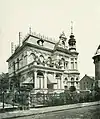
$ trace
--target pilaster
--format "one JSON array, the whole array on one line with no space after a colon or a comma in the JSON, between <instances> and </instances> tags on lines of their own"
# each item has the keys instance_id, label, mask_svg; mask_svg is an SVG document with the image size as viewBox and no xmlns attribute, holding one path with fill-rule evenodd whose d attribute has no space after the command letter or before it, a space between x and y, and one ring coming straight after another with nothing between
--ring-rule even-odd
<instances>
[{"instance_id":1,"label":"pilaster","mask_svg":"<svg viewBox=\"0 0 100 119\"><path fill-rule=\"evenodd\" d=\"M61 89L64 89L64 85L63 81L64 77L62 73L61 78Z\"/></svg>"},{"instance_id":2,"label":"pilaster","mask_svg":"<svg viewBox=\"0 0 100 119\"><path fill-rule=\"evenodd\" d=\"M35 83L34 88L37 89L38 87L38 83L37 72L38 71L34 70L34 79Z\"/></svg>"},{"instance_id":3,"label":"pilaster","mask_svg":"<svg viewBox=\"0 0 100 119\"><path fill-rule=\"evenodd\" d=\"M47 72L44 72L44 89L47 89Z\"/></svg>"}]
</instances>

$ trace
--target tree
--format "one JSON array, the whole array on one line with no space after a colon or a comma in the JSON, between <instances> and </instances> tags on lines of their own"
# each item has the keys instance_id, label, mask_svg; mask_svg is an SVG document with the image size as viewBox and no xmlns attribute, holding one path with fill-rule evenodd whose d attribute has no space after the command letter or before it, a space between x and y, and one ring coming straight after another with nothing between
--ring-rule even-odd
<instances>
[{"instance_id":1,"label":"tree","mask_svg":"<svg viewBox=\"0 0 100 119\"><path fill-rule=\"evenodd\" d=\"M76 91L76 90L75 86L70 86L69 90L72 92Z\"/></svg>"},{"instance_id":2,"label":"tree","mask_svg":"<svg viewBox=\"0 0 100 119\"><path fill-rule=\"evenodd\" d=\"M4 108L5 98L5 94L6 92L9 88L9 80L8 73L2 73L0 76L0 91L2 96L1 96L3 104L3 108Z\"/></svg>"}]
</instances>

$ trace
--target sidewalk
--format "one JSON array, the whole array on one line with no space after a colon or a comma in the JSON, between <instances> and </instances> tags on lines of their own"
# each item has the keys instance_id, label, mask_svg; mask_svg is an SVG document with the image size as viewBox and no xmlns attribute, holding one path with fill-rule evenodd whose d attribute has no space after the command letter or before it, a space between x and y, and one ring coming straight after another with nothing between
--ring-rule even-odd
<instances>
[{"instance_id":1,"label":"sidewalk","mask_svg":"<svg viewBox=\"0 0 100 119\"><path fill-rule=\"evenodd\" d=\"M17 117L22 117L32 115L34 115L46 113L59 111L71 109L76 108L81 108L86 106L90 106L99 105L100 103L100 101L96 102L82 103L74 104L59 106L48 107L40 108L33 108L29 110L16 111L3 113L0 113L0 119L9 119Z\"/></svg>"}]
</instances>

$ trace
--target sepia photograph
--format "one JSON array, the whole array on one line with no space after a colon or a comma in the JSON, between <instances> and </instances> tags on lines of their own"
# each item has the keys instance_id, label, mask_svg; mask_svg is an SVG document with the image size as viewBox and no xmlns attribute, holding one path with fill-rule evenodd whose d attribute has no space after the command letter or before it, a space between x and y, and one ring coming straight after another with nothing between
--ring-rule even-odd
<instances>
[{"instance_id":1,"label":"sepia photograph","mask_svg":"<svg viewBox=\"0 0 100 119\"><path fill-rule=\"evenodd\" d=\"M100 119L100 0L0 0L0 119Z\"/></svg>"}]
</instances>

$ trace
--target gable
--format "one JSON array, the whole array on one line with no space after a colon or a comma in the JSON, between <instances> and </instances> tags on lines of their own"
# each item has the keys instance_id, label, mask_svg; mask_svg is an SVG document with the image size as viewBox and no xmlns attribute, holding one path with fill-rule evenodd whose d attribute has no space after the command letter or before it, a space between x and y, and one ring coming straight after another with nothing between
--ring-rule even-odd
<instances>
[{"instance_id":1,"label":"gable","mask_svg":"<svg viewBox=\"0 0 100 119\"><path fill-rule=\"evenodd\" d=\"M94 82L94 79L86 75L79 81L82 82L89 81Z\"/></svg>"}]
</instances>

